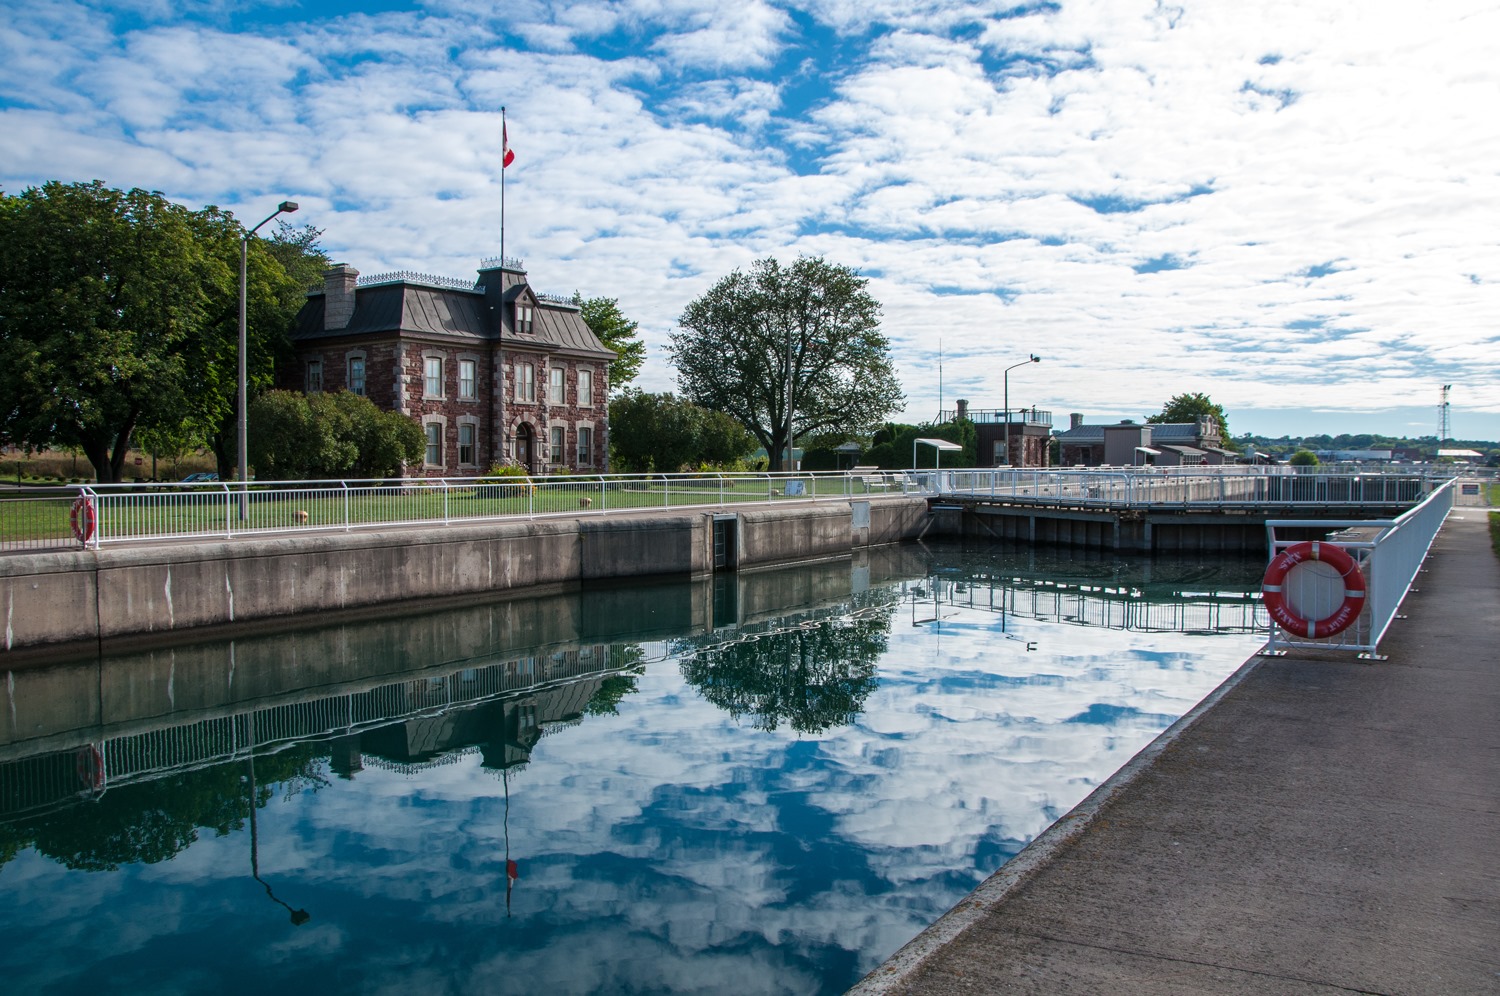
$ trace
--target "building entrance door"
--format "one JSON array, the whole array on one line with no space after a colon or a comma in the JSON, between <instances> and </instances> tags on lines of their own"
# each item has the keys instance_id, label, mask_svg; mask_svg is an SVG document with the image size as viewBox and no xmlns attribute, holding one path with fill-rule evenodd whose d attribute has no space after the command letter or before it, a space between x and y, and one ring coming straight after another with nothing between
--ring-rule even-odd
<instances>
[{"instance_id":1,"label":"building entrance door","mask_svg":"<svg viewBox=\"0 0 1500 996\"><path fill-rule=\"evenodd\" d=\"M529 425L523 424L517 428L516 443L516 456L517 464L530 474L535 472L533 438L532 431Z\"/></svg>"}]
</instances>

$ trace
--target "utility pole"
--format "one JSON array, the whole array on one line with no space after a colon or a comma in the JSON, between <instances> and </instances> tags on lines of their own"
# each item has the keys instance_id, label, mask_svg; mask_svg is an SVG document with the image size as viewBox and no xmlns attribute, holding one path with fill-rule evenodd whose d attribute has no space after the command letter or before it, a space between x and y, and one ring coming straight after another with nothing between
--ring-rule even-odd
<instances>
[{"instance_id":1,"label":"utility pole","mask_svg":"<svg viewBox=\"0 0 1500 996\"><path fill-rule=\"evenodd\" d=\"M1447 442L1451 434L1449 394L1452 384L1446 384L1441 387L1439 412L1438 433L1438 440L1439 446Z\"/></svg>"}]
</instances>

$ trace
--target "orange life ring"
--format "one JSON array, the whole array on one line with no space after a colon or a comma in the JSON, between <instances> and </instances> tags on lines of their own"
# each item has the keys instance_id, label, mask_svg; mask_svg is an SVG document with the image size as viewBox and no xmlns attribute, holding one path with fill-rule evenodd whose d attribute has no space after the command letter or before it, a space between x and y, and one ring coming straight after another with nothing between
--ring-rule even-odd
<instances>
[{"instance_id":1,"label":"orange life ring","mask_svg":"<svg viewBox=\"0 0 1500 996\"><path fill-rule=\"evenodd\" d=\"M71 530L80 543L86 544L92 537L95 531L96 523L96 512L93 499L85 495L79 495L72 504L69 516L69 522Z\"/></svg>"},{"instance_id":2,"label":"orange life ring","mask_svg":"<svg viewBox=\"0 0 1500 996\"><path fill-rule=\"evenodd\" d=\"M1366 582L1353 557L1339 545L1314 541L1295 544L1284 549L1268 565L1262 584L1263 601L1273 621L1283 629L1300 637L1315 639L1336 635L1346 629L1357 620L1365 604ZM1344 585L1343 602L1328 618L1309 620L1298 615L1289 608L1284 590L1284 580L1298 563L1314 560L1330 565L1341 576Z\"/></svg>"}]
</instances>

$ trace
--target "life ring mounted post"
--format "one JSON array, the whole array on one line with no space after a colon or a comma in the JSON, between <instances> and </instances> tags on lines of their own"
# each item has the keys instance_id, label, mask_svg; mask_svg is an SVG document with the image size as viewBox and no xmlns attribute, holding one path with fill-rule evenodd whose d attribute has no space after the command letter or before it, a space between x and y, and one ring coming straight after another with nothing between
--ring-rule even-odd
<instances>
[{"instance_id":1,"label":"life ring mounted post","mask_svg":"<svg viewBox=\"0 0 1500 996\"><path fill-rule=\"evenodd\" d=\"M97 511L95 501L91 495L80 493L71 505L69 515L69 524L71 532L82 545L87 546L95 534L97 523Z\"/></svg>"},{"instance_id":2,"label":"life ring mounted post","mask_svg":"<svg viewBox=\"0 0 1500 996\"><path fill-rule=\"evenodd\" d=\"M1299 542L1285 548L1271 560L1264 575L1262 585L1263 601L1274 624L1298 638L1322 639L1342 632L1357 621L1366 604L1366 581L1353 557L1342 546L1324 541ZM1342 602L1330 615L1319 619L1307 619L1292 608L1287 595L1287 579L1298 565L1313 561L1326 564L1338 574L1343 585Z\"/></svg>"}]
</instances>

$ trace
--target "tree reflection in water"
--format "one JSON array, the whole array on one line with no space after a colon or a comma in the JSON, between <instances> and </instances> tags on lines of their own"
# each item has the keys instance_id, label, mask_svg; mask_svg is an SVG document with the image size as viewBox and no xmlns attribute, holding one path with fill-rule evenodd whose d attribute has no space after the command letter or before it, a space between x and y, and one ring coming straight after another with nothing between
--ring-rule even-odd
<instances>
[{"instance_id":1,"label":"tree reflection in water","mask_svg":"<svg viewBox=\"0 0 1500 996\"><path fill-rule=\"evenodd\" d=\"M756 728L773 732L784 723L799 733L816 733L855 722L876 682L877 661L886 650L894 606L865 608L851 617L813 619L768 630L748 633L731 643L714 645L691 651L684 647L680 667L685 680L708 701L738 720L748 716Z\"/></svg>"},{"instance_id":2,"label":"tree reflection in water","mask_svg":"<svg viewBox=\"0 0 1500 996\"><path fill-rule=\"evenodd\" d=\"M237 765L222 764L116 787L85 803L14 822L0 823L0 856L9 861L22 846L31 846L72 870L113 871L126 864L164 862L190 846L204 829L220 837L244 828L247 814L244 781ZM281 785L288 796L306 790L315 791L328 783L319 770L327 749L321 744L308 742L259 759L263 781L253 788L251 806L263 809L274 795L273 782Z\"/></svg>"}]
</instances>

